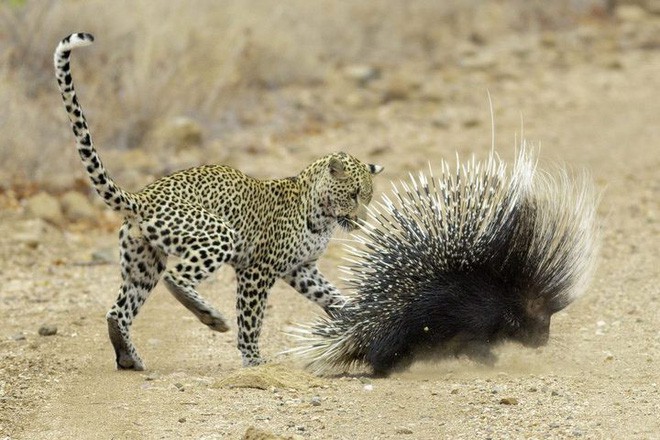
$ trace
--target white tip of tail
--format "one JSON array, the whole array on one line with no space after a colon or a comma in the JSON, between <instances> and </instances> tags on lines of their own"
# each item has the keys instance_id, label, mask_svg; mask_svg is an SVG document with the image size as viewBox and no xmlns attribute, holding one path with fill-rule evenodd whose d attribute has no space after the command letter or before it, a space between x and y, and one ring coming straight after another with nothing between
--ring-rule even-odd
<instances>
[{"instance_id":1,"label":"white tip of tail","mask_svg":"<svg viewBox=\"0 0 660 440\"><path fill-rule=\"evenodd\" d=\"M87 46L91 44L94 40L93 35L88 33L75 33L68 36L61 41L58 46L57 51L65 51L70 50L76 47Z\"/></svg>"}]
</instances>

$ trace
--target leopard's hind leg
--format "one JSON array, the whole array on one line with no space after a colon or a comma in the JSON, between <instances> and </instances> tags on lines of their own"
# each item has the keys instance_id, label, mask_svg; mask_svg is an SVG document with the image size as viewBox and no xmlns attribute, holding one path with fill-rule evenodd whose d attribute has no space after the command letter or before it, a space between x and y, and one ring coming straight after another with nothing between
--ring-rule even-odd
<instances>
[{"instance_id":1,"label":"leopard's hind leg","mask_svg":"<svg viewBox=\"0 0 660 440\"><path fill-rule=\"evenodd\" d=\"M234 245L233 232L224 223L211 213L194 205L179 206L176 213L163 212L162 218L169 218L174 220L151 220L142 222L140 226L150 242L162 248L164 252L179 257L181 261L166 272L163 278L165 284L174 297L188 309L203 323L213 330L224 332L230 330L227 322L221 313L196 291L197 285L214 273L221 265L227 262L233 257Z\"/></svg>"},{"instance_id":2,"label":"leopard's hind leg","mask_svg":"<svg viewBox=\"0 0 660 440\"><path fill-rule=\"evenodd\" d=\"M144 365L130 339L130 327L133 320L155 286L166 266L167 255L159 249L151 245L143 236L138 226L131 221L125 221L120 231L119 237L120 245L120 256L122 283L118 297L115 303L107 314L108 329L110 338L116 355L116 364L118 369L144 370Z\"/></svg>"}]
</instances>

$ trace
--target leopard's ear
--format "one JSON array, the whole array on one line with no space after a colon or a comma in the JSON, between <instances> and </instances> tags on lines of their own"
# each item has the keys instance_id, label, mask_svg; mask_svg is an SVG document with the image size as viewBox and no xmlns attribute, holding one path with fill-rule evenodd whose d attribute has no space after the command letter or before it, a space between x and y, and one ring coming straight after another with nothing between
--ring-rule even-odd
<instances>
[{"instance_id":1,"label":"leopard's ear","mask_svg":"<svg viewBox=\"0 0 660 440\"><path fill-rule=\"evenodd\" d=\"M369 171L372 175L374 175L378 174L384 170L384 167L380 165L374 164L367 164L367 167Z\"/></svg>"},{"instance_id":2,"label":"leopard's ear","mask_svg":"<svg viewBox=\"0 0 660 440\"><path fill-rule=\"evenodd\" d=\"M341 180L346 178L346 176L344 164L339 158L335 157L331 157L328 164L331 176L337 179Z\"/></svg>"}]
</instances>

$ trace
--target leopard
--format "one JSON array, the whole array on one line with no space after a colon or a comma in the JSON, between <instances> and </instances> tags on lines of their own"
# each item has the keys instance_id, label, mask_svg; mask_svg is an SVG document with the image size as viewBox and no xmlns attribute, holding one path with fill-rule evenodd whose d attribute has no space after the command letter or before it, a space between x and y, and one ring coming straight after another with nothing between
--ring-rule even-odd
<instances>
[{"instance_id":1,"label":"leopard","mask_svg":"<svg viewBox=\"0 0 660 440\"><path fill-rule=\"evenodd\" d=\"M384 169L380 165L364 163L344 152L333 153L317 159L293 177L267 180L256 179L226 165L202 165L163 176L136 192L124 190L110 177L93 143L87 121L74 88L70 65L71 50L92 44L94 37L87 33L74 33L61 40L54 51L55 75L75 139L77 151L93 187L108 207L124 217L119 232L119 263L121 270L121 286L116 300L106 315L109 337L114 350L117 369L142 371L145 365L131 339L131 324L161 278L171 294L204 324L214 331L225 332L231 328L227 320L198 290L198 285L215 273L223 264L233 267L236 278L236 300L237 344L245 368L266 362L259 351L259 341L268 295L276 280L281 279L332 316L346 301L346 297L320 272L317 262L325 251L336 229L354 231L365 218L373 192L372 177ZM176 259L173 264L167 265L169 256Z\"/></svg>"}]
</instances>

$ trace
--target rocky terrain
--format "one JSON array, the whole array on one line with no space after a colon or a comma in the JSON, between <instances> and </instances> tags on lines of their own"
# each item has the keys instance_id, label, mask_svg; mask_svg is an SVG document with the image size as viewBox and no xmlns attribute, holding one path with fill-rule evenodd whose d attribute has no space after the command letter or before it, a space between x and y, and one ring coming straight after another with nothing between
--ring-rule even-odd
<instances>
[{"instance_id":1,"label":"rocky terrain","mask_svg":"<svg viewBox=\"0 0 660 440\"><path fill-rule=\"evenodd\" d=\"M242 122L218 138L212 122L181 114L161 118L144 134L158 149L97 147L114 177L126 189L137 189L163 173L204 162L224 162L262 178L292 175L318 156L340 149L386 167L377 180L377 193L387 192L390 183L447 158L484 157L491 145L489 93L493 104L497 150L507 160L514 156L516 138L523 136L538 146L541 169L561 163L574 170L588 169L602 194L599 215L602 226L601 258L593 283L584 297L554 317L550 345L535 351L511 344L498 348L500 360L492 370L463 359L415 364L409 371L378 380L359 370L333 377L315 377L304 372L294 358L280 354L293 344L284 332L291 323L311 320L320 311L280 281L271 292L261 348L273 363L262 368L242 370L233 331L221 335L207 330L159 285L134 324L134 338L148 367L144 372L116 372L104 317L120 285L115 236L121 219L106 210L90 191L72 145L59 102L51 102L66 142L47 144L62 159L52 160L53 174L40 161L32 179L3 160L0 201L0 439L116 438L121 439L165 438L426 439L511 438L660 439L660 143L660 14L649 4L623 4L613 11L594 9L565 26L473 32L454 39L431 58L396 63L358 62L335 64L319 79L244 90L234 116ZM235 280L231 269L224 268L199 289L226 314L233 317ZM321 263L328 277L340 284L341 232ZM82 101L104 139L110 139L99 117L103 103L91 88ZM4 149L0 157L22 157L14 150Z\"/></svg>"}]
</instances>

